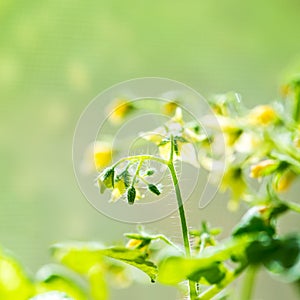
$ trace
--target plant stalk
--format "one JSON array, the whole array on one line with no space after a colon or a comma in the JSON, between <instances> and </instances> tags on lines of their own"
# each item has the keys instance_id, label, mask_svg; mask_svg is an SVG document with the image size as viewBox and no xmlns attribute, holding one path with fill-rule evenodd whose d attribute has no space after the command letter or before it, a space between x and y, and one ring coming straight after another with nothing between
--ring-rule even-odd
<instances>
[{"instance_id":1,"label":"plant stalk","mask_svg":"<svg viewBox=\"0 0 300 300\"><path fill-rule=\"evenodd\" d=\"M169 164L168 165L172 179L176 195L181 224L182 233L185 251L187 257L191 257L191 250L189 240L187 223L184 208L180 189L179 184L174 165L172 161L171 160ZM197 298L197 293L195 283L189 280L189 286L190 300L198 299Z\"/></svg>"},{"instance_id":2,"label":"plant stalk","mask_svg":"<svg viewBox=\"0 0 300 300\"><path fill-rule=\"evenodd\" d=\"M256 272L257 272L257 267L255 266L249 266L246 271L243 285L240 299L247 300L251 300L252 298L254 284Z\"/></svg>"}]
</instances>

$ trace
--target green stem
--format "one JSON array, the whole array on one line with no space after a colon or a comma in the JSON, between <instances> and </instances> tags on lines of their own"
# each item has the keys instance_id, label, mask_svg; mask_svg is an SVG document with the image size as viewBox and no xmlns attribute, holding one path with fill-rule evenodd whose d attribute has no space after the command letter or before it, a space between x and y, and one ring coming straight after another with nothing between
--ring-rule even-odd
<instances>
[{"instance_id":1,"label":"green stem","mask_svg":"<svg viewBox=\"0 0 300 300\"><path fill-rule=\"evenodd\" d=\"M173 162L171 160L168 165L172 179L176 195L181 224L182 233L186 256L189 257L191 256L191 250L189 240L187 223L186 219L185 214L182 198L178 180ZM190 298L191 300L196 299L197 295L196 287L194 283L193 282L189 280L189 288Z\"/></svg>"},{"instance_id":2,"label":"green stem","mask_svg":"<svg viewBox=\"0 0 300 300\"><path fill-rule=\"evenodd\" d=\"M188 235L187 221L186 220L184 208L182 199L179 185L178 180L175 169L173 163L169 163L169 168L172 178L174 187L176 195L179 212L181 223L183 240L186 253L187 256L190 257L191 253Z\"/></svg>"},{"instance_id":3,"label":"green stem","mask_svg":"<svg viewBox=\"0 0 300 300\"><path fill-rule=\"evenodd\" d=\"M140 160L138 166L137 166L135 174L132 181L132 186L133 186L136 180L136 178L139 174L141 168L143 164L144 160Z\"/></svg>"},{"instance_id":4,"label":"green stem","mask_svg":"<svg viewBox=\"0 0 300 300\"><path fill-rule=\"evenodd\" d=\"M249 266L246 272L243 285L240 299L247 300L251 300L253 292L254 283L255 277L257 271L257 267L253 266Z\"/></svg>"},{"instance_id":5,"label":"green stem","mask_svg":"<svg viewBox=\"0 0 300 300\"><path fill-rule=\"evenodd\" d=\"M293 116L295 121L298 122L299 122L300 116L300 84L298 81L294 89L294 112L293 110L294 115Z\"/></svg>"},{"instance_id":6,"label":"green stem","mask_svg":"<svg viewBox=\"0 0 300 300\"><path fill-rule=\"evenodd\" d=\"M300 206L299 204L294 202L289 201L284 203L289 207L290 211L291 210L295 212L300 213Z\"/></svg>"},{"instance_id":7,"label":"green stem","mask_svg":"<svg viewBox=\"0 0 300 300\"><path fill-rule=\"evenodd\" d=\"M187 257L191 257L191 250L189 240L188 230L186 218L182 198L181 193L177 176L173 161L174 141L172 136L171 139L171 150L170 157L169 161L163 159L159 157L151 155L140 155L125 157L116 162L112 167L115 168L120 164L126 161L136 161L140 163L137 168L136 177L140 168L142 164L145 160L149 160L156 161L165 165L168 166L172 179L176 195L181 224L182 233L185 252ZM195 284L191 281L189 281L189 286L190 300L197 299L197 293Z\"/></svg>"},{"instance_id":8,"label":"green stem","mask_svg":"<svg viewBox=\"0 0 300 300\"><path fill-rule=\"evenodd\" d=\"M113 168L117 167L118 165L126 161L138 161L142 162L146 160L151 160L156 161L163 164L168 166L169 162L168 161L156 156L150 155L134 155L136 156L131 156L125 157L117 161L112 167Z\"/></svg>"},{"instance_id":9,"label":"green stem","mask_svg":"<svg viewBox=\"0 0 300 300\"><path fill-rule=\"evenodd\" d=\"M174 138L171 134L171 145L170 156L169 160L168 165L172 179L176 195L181 224L182 233L185 250L185 252L187 257L191 257L191 250L189 241L189 237L186 217L185 214L183 202L180 189L179 182L177 176L176 170L174 166L173 160L174 154ZM190 300L193 300L197 298L197 294L196 284L190 280L188 280L189 288Z\"/></svg>"}]
</instances>

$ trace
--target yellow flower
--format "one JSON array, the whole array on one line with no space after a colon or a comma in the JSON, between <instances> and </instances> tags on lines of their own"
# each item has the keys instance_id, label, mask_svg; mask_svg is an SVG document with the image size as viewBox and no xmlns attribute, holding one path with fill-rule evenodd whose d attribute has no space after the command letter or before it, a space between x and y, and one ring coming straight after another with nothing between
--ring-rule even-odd
<instances>
[{"instance_id":1,"label":"yellow flower","mask_svg":"<svg viewBox=\"0 0 300 300\"><path fill-rule=\"evenodd\" d=\"M235 210L238 208L240 199L244 199L247 189L247 185L243 175L240 167L230 167L223 176L220 188L222 192L224 192L228 189L230 189L232 194L231 199L228 204L228 208L231 210Z\"/></svg>"},{"instance_id":2,"label":"yellow flower","mask_svg":"<svg viewBox=\"0 0 300 300\"><path fill-rule=\"evenodd\" d=\"M137 239L130 239L126 245L127 248L134 249L138 248L142 243L144 241Z\"/></svg>"},{"instance_id":3,"label":"yellow flower","mask_svg":"<svg viewBox=\"0 0 300 300\"><path fill-rule=\"evenodd\" d=\"M108 106L107 111L109 121L114 124L117 125L121 124L123 120L127 117L129 113L131 113L134 108L134 107L132 103L124 99L116 99L112 104Z\"/></svg>"},{"instance_id":4,"label":"yellow flower","mask_svg":"<svg viewBox=\"0 0 300 300\"><path fill-rule=\"evenodd\" d=\"M263 176L266 176L270 174L275 171L278 167L280 163L277 161L272 159L269 159L262 161L255 165L251 166L250 173L250 177L255 178L259 178Z\"/></svg>"},{"instance_id":5,"label":"yellow flower","mask_svg":"<svg viewBox=\"0 0 300 300\"><path fill-rule=\"evenodd\" d=\"M114 186L114 187L111 193L111 197L110 202L114 202L121 198L121 197L126 191L126 186L124 181L122 180L115 181Z\"/></svg>"},{"instance_id":6,"label":"yellow flower","mask_svg":"<svg viewBox=\"0 0 300 300\"><path fill-rule=\"evenodd\" d=\"M178 103L175 101L172 101L165 103L162 108L163 115L164 114L165 114L169 116L172 116L175 112L178 106Z\"/></svg>"},{"instance_id":7,"label":"yellow flower","mask_svg":"<svg viewBox=\"0 0 300 300\"><path fill-rule=\"evenodd\" d=\"M164 129L163 128L159 128L152 132L141 133L140 136L144 139L153 143L157 145L159 145L165 137L166 134Z\"/></svg>"},{"instance_id":8,"label":"yellow flower","mask_svg":"<svg viewBox=\"0 0 300 300\"><path fill-rule=\"evenodd\" d=\"M259 105L252 109L248 115L248 119L250 124L255 125L268 125L272 123L274 123L278 120L278 116L274 108L268 105Z\"/></svg>"},{"instance_id":9,"label":"yellow flower","mask_svg":"<svg viewBox=\"0 0 300 300\"><path fill-rule=\"evenodd\" d=\"M159 147L159 153L162 158L168 161L170 159L171 147L171 142L168 142L160 146ZM174 157L177 157L176 153L174 153Z\"/></svg>"},{"instance_id":10,"label":"yellow flower","mask_svg":"<svg viewBox=\"0 0 300 300\"><path fill-rule=\"evenodd\" d=\"M295 179L296 178L296 174L292 171L291 170L287 170L283 173L280 173L276 175L273 182L273 186L276 192L283 192L287 190L291 185Z\"/></svg>"},{"instance_id":11,"label":"yellow flower","mask_svg":"<svg viewBox=\"0 0 300 300\"><path fill-rule=\"evenodd\" d=\"M235 142L234 147L237 152L244 153L251 153L257 151L262 144L263 142L259 135L256 134L251 132L243 132L238 138Z\"/></svg>"},{"instance_id":12,"label":"yellow flower","mask_svg":"<svg viewBox=\"0 0 300 300\"><path fill-rule=\"evenodd\" d=\"M180 107L177 107L175 111L175 115L173 117L171 121L172 121L181 125L183 125L184 124L182 110Z\"/></svg>"},{"instance_id":13,"label":"yellow flower","mask_svg":"<svg viewBox=\"0 0 300 300\"><path fill-rule=\"evenodd\" d=\"M112 161L112 158L113 150L110 143L106 142L98 142L95 144L94 151L94 160L96 169L103 169L103 168L108 166Z\"/></svg>"},{"instance_id":14,"label":"yellow flower","mask_svg":"<svg viewBox=\"0 0 300 300\"><path fill-rule=\"evenodd\" d=\"M300 148L300 137L296 137L293 142L294 142L294 144L296 148Z\"/></svg>"},{"instance_id":15,"label":"yellow flower","mask_svg":"<svg viewBox=\"0 0 300 300\"><path fill-rule=\"evenodd\" d=\"M89 173L101 170L111 164L112 160L113 150L111 143L103 141L96 141L96 142L88 146L88 147L84 155L84 159L83 161L82 168L85 173Z\"/></svg>"}]
</instances>

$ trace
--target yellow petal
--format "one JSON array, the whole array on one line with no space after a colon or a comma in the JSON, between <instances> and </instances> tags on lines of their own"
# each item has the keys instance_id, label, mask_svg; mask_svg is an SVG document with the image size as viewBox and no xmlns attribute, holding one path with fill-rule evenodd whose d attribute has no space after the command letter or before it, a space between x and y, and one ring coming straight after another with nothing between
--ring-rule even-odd
<instances>
[{"instance_id":1,"label":"yellow petal","mask_svg":"<svg viewBox=\"0 0 300 300\"><path fill-rule=\"evenodd\" d=\"M178 103L174 102L176 101L171 101L166 103L165 103L162 108L162 112L167 115L170 116L171 116L175 113L177 106L178 108Z\"/></svg>"},{"instance_id":2,"label":"yellow petal","mask_svg":"<svg viewBox=\"0 0 300 300\"><path fill-rule=\"evenodd\" d=\"M249 121L250 124L255 125L268 125L277 121L278 117L278 116L274 108L268 105L259 105L251 110L247 117Z\"/></svg>"},{"instance_id":3,"label":"yellow petal","mask_svg":"<svg viewBox=\"0 0 300 300\"><path fill-rule=\"evenodd\" d=\"M241 134L238 139L235 143L235 148L238 152L243 153L251 153L254 151L256 151L262 142L261 138L257 135L253 133L251 133L245 132Z\"/></svg>"},{"instance_id":4,"label":"yellow petal","mask_svg":"<svg viewBox=\"0 0 300 300\"><path fill-rule=\"evenodd\" d=\"M124 99L117 99L107 108L108 118L110 122L116 125L119 125L127 116L132 110L134 107L132 103Z\"/></svg>"},{"instance_id":5,"label":"yellow petal","mask_svg":"<svg viewBox=\"0 0 300 300\"><path fill-rule=\"evenodd\" d=\"M114 187L111 194L111 197L110 201L113 202L117 201L126 191L126 187L124 181L122 180L120 180L115 182Z\"/></svg>"},{"instance_id":6,"label":"yellow petal","mask_svg":"<svg viewBox=\"0 0 300 300\"><path fill-rule=\"evenodd\" d=\"M267 160L262 161L255 165L251 166L250 173L250 177L255 178L259 178L263 176L268 175L273 171L279 166L279 162L275 160L271 159L267 159Z\"/></svg>"},{"instance_id":7,"label":"yellow petal","mask_svg":"<svg viewBox=\"0 0 300 300\"><path fill-rule=\"evenodd\" d=\"M113 149L110 143L103 141L98 141L94 143L93 143L87 147L82 164L82 170L86 173L91 173L103 169L109 165L110 165L112 161Z\"/></svg>"},{"instance_id":8,"label":"yellow petal","mask_svg":"<svg viewBox=\"0 0 300 300\"><path fill-rule=\"evenodd\" d=\"M180 124L183 124L183 120L182 109L179 107L177 107L175 113L174 118L173 116L172 121L176 122Z\"/></svg>"},{"instance_id":9,"label":"yellow petal","mask_svg":"<svg viewBox=\"0 0 300 300\"><path fill-rule=\"evenodd\" d=\"M286 171L276 179L275 180L273 186L276 192L285 192L291 185L295 179L296 178L296 174L290 170L288 170Z\"/></svg>"},{"instance_id":10,"label":"yellow petal","mask_svg":"<svg viewBox=\"0 0 300 300\"><path fill-rule=\"evenodd\" d=\"M163 145L159 146L159 153L162 158L166 160L169 160L170 159L171 147L171 143L169 142Z\"/></svg>"}]
</instances>

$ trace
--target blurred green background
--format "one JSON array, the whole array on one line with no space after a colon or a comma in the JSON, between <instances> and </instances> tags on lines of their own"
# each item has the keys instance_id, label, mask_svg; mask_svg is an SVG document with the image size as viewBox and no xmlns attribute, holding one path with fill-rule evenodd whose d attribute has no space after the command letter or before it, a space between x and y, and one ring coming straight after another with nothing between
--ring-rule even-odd
<instances>
[{"instance_id":1,"label":"blurred green background","mask_svg":"<svg viewBox=\"0 0 300 300\"><path fill-rule=\"evenodd\" d=\"M0 79L1 107L0 112L1 168L0 183L1 189L0 234L1 244L15 252L22 262L34 271L42 264L50 260L47 249L52 242L69 239L99 239L105 241L119 240L124 230L131 230L134 226L113 221L95 211L88 203L80 192L73 173L71 153L73 132L80 114L91 99L104 89L121 81L137 77L152 76L166 77L180 81L194 88L207 98L211 94L235 90L241 94L248 105L270 101L277 97L280 78L298 60L300 52L300 2L295 0L238 1L228 0L149 1L115 0L110 1L48 0L15 1L0 0ZM256 299L297 299L292 289L273 282L262 275L258 283ZM127 291L114 291L112 299L129 299L162 297L167 292L166 299L175 299L167 288L135 286ZM218 197L211 205L199 214L215 225L222 225L229 228L238 217L222 213L226 204L223 197ZM150 225L155 231L163 227L175 238L181 238L175 220L167 220ZM196 225L200 222L198 212L191 216L191 224Z\"/></svg>"}]
</instances>

